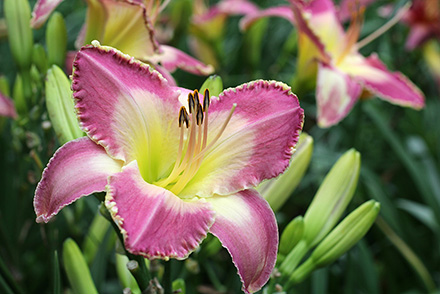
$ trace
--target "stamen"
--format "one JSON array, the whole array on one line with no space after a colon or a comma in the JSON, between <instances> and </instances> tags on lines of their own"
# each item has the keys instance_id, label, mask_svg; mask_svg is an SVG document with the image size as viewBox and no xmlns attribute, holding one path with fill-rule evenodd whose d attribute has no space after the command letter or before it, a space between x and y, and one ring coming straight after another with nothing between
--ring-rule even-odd
<instances>
[{"instance_id":1,"label":"stamen","mask_svg":"<svg viewBox=\"0 0 440 294\"><path fill-rule=\"evenodd\" d=\"M344 49L337 59L336 63L338 63L344 59L350 52L358 39L360 34L363 21L363 16L365 9L364 5L363 7L362 5L359 9L352 11L351 22L345 36L346 36Z\"/></svg>"},{"instance_id":2,"label":"stamen","mask_svg":"<svg viewBox=\"0 0 440 294\"><path fill-rule=\"evenodd\" d=\"M192 93L189 93L188 96L188 106L189 110L188 108L190 114L192 114L194 109L195 109L195 102L194 97Z\"/></svg>"},{"instance_id":3,"label":"stamen","mask_svg":"<svg viewBox=\"0 0 440 294\"><path fill-rule=\"evenodd\" d=\"M383 34L396 24L405 15L409 9L411 4L411 1L409 1L386 23L381 27L377 30L372 33L368 36L363 39L356 44L358 50L365 46Z\"/></svg>"},{"instance_id":4,"label":"stamen","mask_svg":"<svg viewBox=\"0 0 440 294\"><path fill-rule=\"evenodd\" d=\"M179 114L179 128L181 127L183 123L185 123L187 128L189 127L189 117L187 112L184 106L183 105L180 109Z\"/></svg>"},{"instance_id":5,"label":"stamen","mask_svg":"<svg viewBox=\"0 0 440 294\"><path fill-rule=\"evenodd\" d=\"M210 99L209 90L207 89L205 89L204 93L203 106L203 110L206 114L207 113L210 103Z\"/></svg>"},{"instance_id":6,"label":"stamen","mask_svg":"<svg viewBox=\"0 0 440 294\"><path fill-rule=\"evenodd\" d=\"M199 104L198 103L197 109L197 113L196 117L197 125L201 125L203 122L203 109L201 105Z\"/></svg>"}]
</instances>

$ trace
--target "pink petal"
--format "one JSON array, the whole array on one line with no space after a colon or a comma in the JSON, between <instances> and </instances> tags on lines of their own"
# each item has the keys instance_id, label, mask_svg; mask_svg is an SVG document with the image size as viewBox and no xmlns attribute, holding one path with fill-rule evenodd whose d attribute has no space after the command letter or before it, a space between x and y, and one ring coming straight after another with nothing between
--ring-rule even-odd
<instances>
[{"instance_id":1,"label":"pink petal","mask_svg":"<svg viewBox=\"0 0 440 294\"><path fill-rule=\"evenodd\" d=\"M102 43L116 48L129 55L139 59L145 60L158 51L158 44L154 37L154 28L148 17L146 9L142 4L126 1L100 0L105 8L106 16L105 31Z\"/></svg>"},{"instance_id":2,"label":"pink petal","mask_svg":"<svg viewBox=\"0 0 440 294\"><path fill-rule=\"evenodd\" d=\"M18 117L17 116L17 115L14 105L13 101L11 99L4 95L0 92L0 116L6 116L14 118Z\"/></svg>"},{"instance_id":3,"label":"pink petal","mask_svg":"<svg viewBox=\"0 0 440 294\"><path fill-rule=\"evenodd\" d=\"M124 237L126 247L131 253L142 255L150 259L159 258L166 259L171 258L184 259L195 249L206 236L209 229L214 221L214 213L209 203L197 199L184 201L166 189L145 182L141 176L136 161L123 168L122 172L111 176L109 180L108 191L105 202L115 221L119 226Z\"/></svg>"},{"instance_id":4,"label":"pink petal","mask_svg":"<svg viewBox=\"0 0 440 294\"><path fill-rule=\"evenodd\" d=\"M269 17L280 17L286 19L294 25L296 26L293 12L291 6L279 6L275 7L271 7L266 9L253 12L248 14L240 20L240 30L247 30L251 25L257 21L262 18Z\"/></svg>"},{"instance_id":5,"label":"pink petal","mask_svg":"<svg viewBox=\"0 0 440 294\"><path fill-rule=\"evenodd\" d=\"M344 50L346 43L346 38L344 30L337 16L335 7L331 0L316 0L308 2L297 0L291 0L299 29L311 39L321 51L324 51L332 56L337 56ZM322 45L326 49L322 50Z\"/></svg>"},{"instance_id":6,"label":"pink petal","mask_svg":"<svg viewBox=\"0 0 440 294\"><path fill-rule=\"evenodd\" d=\"M257 6L250 1L246 0L221 0L218 4L213 6L205 13L201 15L195 15L193 18L193 22L197 24L201 24L205 22L208 22L219 16L242 15L244 15L255 12L258 10Z\"/></svg>"},{"instance_id":7,"label":"pink petal","mask_svg":"<svg viewBox=\"0 0 440 294\"><path fill-rule=\"evenodd\" d=\"M154 71L148 66L112 48L88 46L82 48L78 54L74 63L74 68L72 88L81 127L94 141L103 146L112 157L129 162L133 160L142 153L148 155L148 144L154 140L160 141L164 135L172 137L168 130L168 122L177 120L180 104L177 99L178 95L169 87L168 83L158 72ZM178 138L178 128L172 128L176 133L174 137ZM153 133L158 135L151 139ZM165 164L167 160L160 161Z\"/></svg>"},{"instance_id":8,"label":"pink petal","mask_svg":"<svg viewBox=\"0 0 440 294\"><path fill-rule=\"evenodd\" d=\"M228 89L212 100L209 110L209 130L208 143L216 136L235 102L237 105L230 121L221 137L205 156L198 172L181 193L187 196L195 195L206 197L215 194L226 195L258 185L262 180L275 177L284 171L288 165L291 154L291 148L296 145L303 125L303 111L300 107L297 97L293 94L288 86L282 83L259 80Z\"/></svg>"},{"instance_id":9,"label":"pink petal","mask_svg":"<svg viewBox=\"0 0 440 294\"><path fill-rule=\"evenodd\" d=\"M121 163L110 158L102 147L97 145L87 137L83 137L69 142L59 148L49 162L36 189L34 200L34 206L37 217L37 222L47 222L64 207L82 197L95 192L104 191L107 183L107 176L121 171Z\"/></svg>"},{"instance_id":10,"label":"pink petal","mask_svg":"<svg viewBox=\"0 0 440 294\"><path fill-rule=\"evenodd\" d=\"M428 26L425 25L415 24L413 25L412 25L405 44L405 48L409 50L413 50L418 46L419 46L431 37L431 32Z\"/></svg>"},{"instance_id":11,"label":"pink petal","mask_svg":"<svg viewBox=\"0 0 440 294\"><path fill-rule=\"evenodd\" d=\"M38 0L34 6L32 13L31 26L32 28L37 29L39 28L45 23L49 16L55 9L63 0Z\"/></svg>"},{"instance_id":12,"label":"pink petal","mask_svg":"<svg viewBox=\"0 0 440 294\"><path fill-rule=\"evenodd\" d=\"M355 80L345 73L331 66L320 63L318 71L316 94L318 112L317 114L319 127L329 127L337 123L347 116L350 111L359 97L361 92L361 87Z\"/></svg>"},{"instance_id":13,"label":"pink petal","mask_svg":"<svg viewBox=\"0 0 440 294\"><path fill-rule=\"evenodd\" d=\"M268 280L274 267L277 255L278 241L278 233L276 220L273 212L267 202L254 190L245 190L233 195L208 198L207 201L211 203L216 213L216 219L210 230L211 233L218 237L224 247L228 250L237 269L243 284L242 290L246 293L252 293L258 291Z\"/></svg>"},{"instance_id":14,"label":"pink petal","mask_svg":"<svg viewBox=\"0 0 440 294\"><path fill-rule=\"evenodd\" d=\"M379 59L377 55L374 54L367 58L360 56L349 57L345 62L351 64L344 70L349 74L371 92L381 98L394 104L411 107L417 109L423 108L425 104L423 93L406 77L399 72L390 72L386 67Z\"/></svg>"},{"instance_id":15,"label":"pink petal","mask_svg":"<svg viewBox=\"0 0 440 294\"><path fill-rule=\"evenodd\" d=\"M178 49L170 46L165 45L161 45L160 48L161 52L147 59L153 63L160 63L164 68L170 72L174 72L178 68L194 74L203 75L208 75L214 72L214 68L210 65L206 65Z\"/></svg>"}]
</instances>

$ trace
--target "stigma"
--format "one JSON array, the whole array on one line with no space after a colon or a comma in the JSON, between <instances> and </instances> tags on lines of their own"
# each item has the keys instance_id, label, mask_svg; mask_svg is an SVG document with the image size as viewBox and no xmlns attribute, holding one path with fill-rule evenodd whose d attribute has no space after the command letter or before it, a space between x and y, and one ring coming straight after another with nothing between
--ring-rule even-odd
<instances>
[{"instance_id":1,"label":"stigma","mask_svg":"<svg viewBox=\"0 0 440 294\"><path fill-rule=\"evenodd\" d=\"M157 185L165 188L177 195L181 192L195 175L199 169L203 161L204 157L221 137L229 122L237 105L234 103L227 117L220 128L212 139L208 143L208 136L209 108L211 100L209 90L205 89L201 104L198 90L188 94L188 110L184 105L180 108L178 116L178 126L180 130L179 143L176 160L170 174L165 178L155 183Z\"/></svg>"}]
</instances>

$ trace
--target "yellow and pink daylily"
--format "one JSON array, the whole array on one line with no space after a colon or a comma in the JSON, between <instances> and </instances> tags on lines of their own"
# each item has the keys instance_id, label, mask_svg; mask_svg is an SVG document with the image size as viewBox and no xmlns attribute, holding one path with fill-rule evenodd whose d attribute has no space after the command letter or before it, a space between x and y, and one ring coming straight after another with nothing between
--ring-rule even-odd
<instances>
[{"instance_id":1,"label":"yellow and pink daylily","mask_svg":"<svg viewBox=\"0 0 440 294\"><path fill-rule=\"evenodd\" d=\"M202 94L173 86L152 68L110 47L104 47L94 42L80 50L75 60L72 87L78 119L81 127L87 136L68 142L57 151L49 162L36 189L34 204L38 222L47 222L65 206L82 197L98 191L106 191L105 204L122 233L127 251L153 259L186 258L210 232L218 238L231 255L243 284L243 292L250 293L259 290L267 281L275 264L278 242L277 223L267 201L253 188L263 180L276 177L286 169L303 126L303 112L296 97L287 85L279 82L258 80L225 90L217 97L210 97L209 90Z\"/></svg>"},{"instance_id":2,"label":"yellow and pink daylily","mask_svg":"<svg viewBox=\"0 0 440 294\"><path fill-rule=\"evenodd\" d=\"M166 45L162 45L158 43L155 37L154 25L159 14L163 9L167 2L161 6L161 1L153 0L86 0L88 7L85 23L75 43L79 49L83 44L89 44L93 40L98 40L103 44L117 48L123 52L143 61L153 64L165 77L171 81L173 80L169 72L172 72L179 68L192 73L200 75L206 75L211 74L214 70L212 66L206 65L176 48ZM35 27L41 26L51 13L61 1L59 0L38 0L34 8L33 15L31 22Z\"/></svg>"},{"instance_id":3,"label":"yellow and pink daylily","mask_svg":"<svg viewBox=\"0 0 440 294\"><path fill-rule=\"evenodd\" d=\"M0 92L0 116L8 116L6 117L16 118L17 116L13 101L9 98Z\"/></svg>"},{"instance_id":4,"label":"yellow and pink daylily","mask_svg":"<svg viewBox=\"0 0 440 294\"><path fill-rule=\"evenodd\" d=\"M299 32L299 51L297 71L298 75L310 78L317 76L316 81L317 114L318 124L322 127L329 127L336 124L346 117L363 92L373 94L382 99L395 104L419 109L424 106L424 95L415 85L399 72L390 72L380 60L376 54L366 57L359 53L357 42L361 28L362 18L361 11L355 16L348 30L344 31L339 19L334 5L331 0L315 0L309 1L291 0L291 7L280 7L269 12L261 11L254 15L250 15L242 21L242 27L246 27L261 16L274 15L286 18L296 26Z\"/></svg>"}]
</instances>

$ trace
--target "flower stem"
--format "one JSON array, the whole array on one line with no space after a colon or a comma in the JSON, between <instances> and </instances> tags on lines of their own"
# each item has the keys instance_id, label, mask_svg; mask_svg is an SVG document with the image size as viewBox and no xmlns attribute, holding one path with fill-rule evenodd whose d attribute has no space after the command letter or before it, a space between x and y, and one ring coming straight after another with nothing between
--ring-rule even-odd
<instances>
[{"instance_id":1,"label":"flower stem","mask_svg":"<svg viewBox=\"0 0 440 294\"><path fill-rule=\"evenodd\" d=\"M382 217L377 217L376 223L381 230L399 251L420 277L429 293L434 293L436 287L428 271L422 262L418 257L411 249L392 229L386 222Z\"/></svg>"},{"instance_id":2,"label":"flower stem","mask_svg":"<svg viewBox=\"0 0 440 294\"><path fill-rule=\"evenodd\" d=\"M308 251L309 247L306 241L305 240L301 240L286 257L282 263L281 262L280 270L283 276L283 278L288 277L293 273L297 266L301 261Z\"/></svg>"},{"instance_id":3,"label":"flower stem","mask_svg":"<svg viewBox=\"0 0 440 294\"><path fill-rule=\"evenodd\" d=\"M162 285L164 288L164 293L167 294L172 294L172 289L171 272L172 268L171 264L171 260L164 262L164 272L162 280Z\"/></svg>"},{"instance_id":4,"label":"flower stem","mask_svg":"<svg viewBox=\"0 0 440 294\"><path fill-rule=\"evenodd\" d=\"M110 222L116 233L120 241L120 242L124 249L126 255L130 260L127 266L135 279L142 292L147 289L149 285L149 281L151 280L150 274L145 264L145 259L141 256L132 254L125 249L124 240L119 228L112 218L109 212L103 203L101 203L99 210L102 215Z\"/></svg>"}]
</instances>

